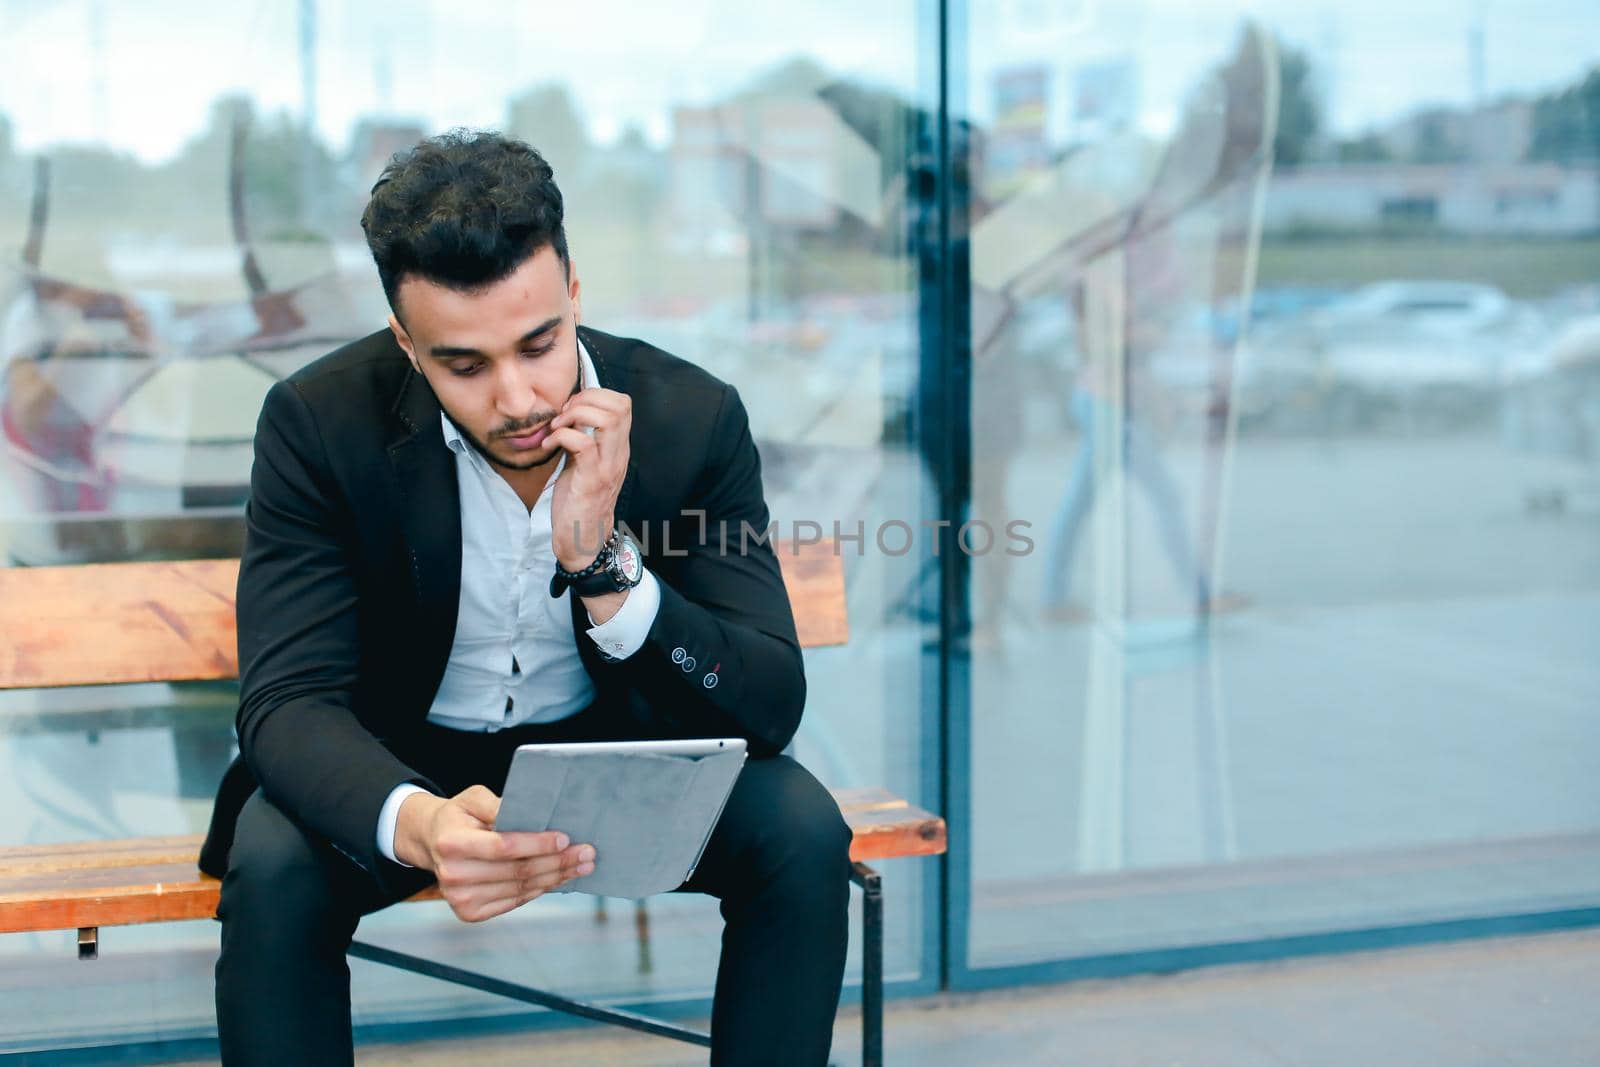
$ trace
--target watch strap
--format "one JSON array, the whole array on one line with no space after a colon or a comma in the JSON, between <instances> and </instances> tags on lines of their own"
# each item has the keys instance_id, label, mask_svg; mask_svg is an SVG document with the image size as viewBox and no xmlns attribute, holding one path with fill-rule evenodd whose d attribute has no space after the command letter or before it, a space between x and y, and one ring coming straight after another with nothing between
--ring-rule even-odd
<instances>
[{"instance_id":1,"label":"watch strap","mask_svg":"<svg viewBox=\"0 0 1600 1067\"><path fill-rule=\"evenodd\" d=\"M558 562L550 587L552 597L560 597L569 587L579 597L603 595L632 588L638 582L628 580L617 561L617 555L624 536L614 528L595 560L578 572L564 571ZM633 546L632 551L637 555L638 549Z\"/></svg>"},{"instance_id":2,"label":"watch strap","mask_svg":"<svg viewBox=\"0 0 1600 1067\"><path fill-rule=\"evenodd\" d=\"M558 561L550 585L551 597L560 597L570 586L581 595L592 595L593 579L597 577L605 578L609 583L609 577L606 573L606 567L613 551L617 535L614 529L594 560L579 571L571 572L564 570Z\"/></svg>"}]
</instances>

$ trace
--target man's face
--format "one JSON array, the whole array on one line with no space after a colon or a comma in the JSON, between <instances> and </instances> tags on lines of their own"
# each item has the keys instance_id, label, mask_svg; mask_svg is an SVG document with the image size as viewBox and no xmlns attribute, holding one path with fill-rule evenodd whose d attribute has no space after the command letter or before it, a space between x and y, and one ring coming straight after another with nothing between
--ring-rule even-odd
<instances>
[{"instance_id":1,"label":"man's face","mask_svg":"<svg viewBox=\"0 0 1600 1067\"><path fill-rule=\"evenodd\" d=\"M390 328L415 368L427 379L446 414L472 444L493 463L511 470L532 470L555 458L558 448L544 443L549 421L582 385L575 327L581 319L578 278L574 267L569 281L554 248L545 245L505 279L483 290L465 294L413 275L403 279L396 294L404 325L391 314Z\"/></svg>"}]
</instances>

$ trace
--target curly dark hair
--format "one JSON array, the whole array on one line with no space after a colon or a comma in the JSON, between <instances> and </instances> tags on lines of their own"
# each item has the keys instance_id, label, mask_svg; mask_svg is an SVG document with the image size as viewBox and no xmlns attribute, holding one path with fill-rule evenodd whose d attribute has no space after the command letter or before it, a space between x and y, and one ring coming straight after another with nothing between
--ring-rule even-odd
<instances>
[{"instance_id":1,"label":"curly dark hair","mask_svg":"<svg viewBox=\"0 0 1600 1067\"><path fill-rule=\"evenodd\" d=\"M503 280L543 246L552 246L566 271L571 270L563 224L563 199L549 163L532 146L494 131L474 131L458 128L427 139L391 158L374 187L360 221L391 307L399 314L397 294L400 283L410 274L462 291L476 290Z\"/></svg>"}]
</instances>

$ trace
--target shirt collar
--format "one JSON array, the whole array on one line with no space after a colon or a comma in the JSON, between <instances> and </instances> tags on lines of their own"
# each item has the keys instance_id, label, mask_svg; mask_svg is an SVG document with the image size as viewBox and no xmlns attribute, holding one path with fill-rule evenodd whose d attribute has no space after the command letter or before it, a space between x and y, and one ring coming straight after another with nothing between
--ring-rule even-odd
<instances>
[{"instance_id":1,"label":"shirt collar","mask_svg":"<svg viewBox=\"0 0 1600 1067\"><path fill-rule=\"evenodd\" d=\"M597 373L591 357L580 338L577 343L579 356L581 389L597 388L598 382ZM456 426L441 409L441 420L445 442L451 451L459 455L469 454L470 451Z\"/></svg>"}]
</instances>

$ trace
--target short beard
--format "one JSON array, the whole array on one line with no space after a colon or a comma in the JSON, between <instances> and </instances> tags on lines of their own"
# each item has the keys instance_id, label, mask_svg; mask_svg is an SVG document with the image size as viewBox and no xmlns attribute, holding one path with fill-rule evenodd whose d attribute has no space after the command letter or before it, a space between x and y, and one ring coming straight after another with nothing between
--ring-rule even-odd
<instances>
[{"instance_id":1,"label":"short beard","mask_svg":"<svg viewBox=\"0 0 1600 1067\"><path fill-rule=\"evenodd\" d=\"M453 419L450 420L464 440L487 461L493 465L511 471L524 472L536 469L547 465L559 456L561 449L553 448L550 454L544 458L521 463L511 462L497 456L469 430Z\"/></svg>"},{"instance_id":2,"label":"short beard","mask_svg":"<svg viewBox=\"0 0 1600 1067\"><path fill-rule=\"evenodd\" d=\"M503 469L519 472L531 471L549 464L561 454L561 449L557 446L544 458L521 463L510 462L494 455L484 442L445 411L445 415L463 439L488 462ZM569 397L582 390L582 366L580 357L577 377Z\"/></svg>"}]
</instances>

